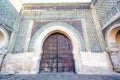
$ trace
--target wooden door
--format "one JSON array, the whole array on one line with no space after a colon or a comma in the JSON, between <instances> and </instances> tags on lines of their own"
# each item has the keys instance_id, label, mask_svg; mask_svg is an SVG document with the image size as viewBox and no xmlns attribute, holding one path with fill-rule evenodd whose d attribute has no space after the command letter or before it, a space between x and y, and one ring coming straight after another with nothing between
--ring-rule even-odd
<instances>
[{"instance_id":1,"label":"wooden door","mask_svg":"<svg viewBox=\"0 0 120 80\"><path fill-rule=\"evenodd\" d=\"M74 62L72 54L72 45L70 41L67 37L62 34L58 33L54 33L56 34L53 34L46 39L43 46L43 51L42 58L40 64L40 72L74 72Z\"/></svg>"}]
</instances>

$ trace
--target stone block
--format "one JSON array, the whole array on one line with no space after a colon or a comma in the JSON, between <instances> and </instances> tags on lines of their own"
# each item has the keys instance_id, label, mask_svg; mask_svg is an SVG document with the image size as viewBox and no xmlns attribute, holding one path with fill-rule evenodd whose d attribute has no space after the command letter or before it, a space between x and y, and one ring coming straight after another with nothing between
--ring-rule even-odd
<instances>
[{"instance_id":1,"label":"stone block","mask_svg":"<svg viewBox=\"0 0 120 80\"><path fill-rule=\"evenodd\" d=\"M36 61L33 59L31 58L34 58L34 54L32 53L23 53L19 54L8 54L5 59L3 63L1 72L4 73L9 73L7 74L16 73L32 73L33 70L34 72L33 68L35 67Z\"/></svg>"}]
</instances>

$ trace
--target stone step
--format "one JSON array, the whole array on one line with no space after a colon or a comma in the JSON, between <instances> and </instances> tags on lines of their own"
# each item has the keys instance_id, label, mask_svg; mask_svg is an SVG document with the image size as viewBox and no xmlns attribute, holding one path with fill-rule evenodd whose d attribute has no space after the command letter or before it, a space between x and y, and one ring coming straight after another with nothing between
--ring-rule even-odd
<instances>
[{"instance_id":1,"label":"stone step","mask_svg":"<svg viewBox=\"0 0 120 80\"><path fill-rule=\"evenodd\" d=\"M59 73L49 73L51 74L45 73L41 73L43 74L28 74L14 75L13 74L9 75L0 75L0 80L120 80L120 75L112 74L108 75L110 74L106 75L102 75L88 74L80 74L66 73L63 74Z\"/></svg>"}]
</instances>

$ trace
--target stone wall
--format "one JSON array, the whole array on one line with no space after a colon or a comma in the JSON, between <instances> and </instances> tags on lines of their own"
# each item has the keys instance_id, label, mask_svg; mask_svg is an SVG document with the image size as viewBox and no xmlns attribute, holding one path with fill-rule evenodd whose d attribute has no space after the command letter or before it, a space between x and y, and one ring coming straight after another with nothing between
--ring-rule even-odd
<instances>
[{"instance_id":1,"label":"stone wall","mask_svg":"<svg viewBox=\"0 0 120 80\"><path fill-rule=\"evenodd\" d=\"M42 54L42 45L44 41L45 37L46 37L50 34L51 34L49 31L54 30L60 30L70 38L73 43L74 48L73 51L75 63L76 71L76 73L84 73L88 71L97 71L99 72L98 68L99 69L103 71L106 70L112 71L112 66L110 62L109 55L106 53L102 53L105 51L102 47L100 39L102 39L101 35L99 34L100 30L98 27L99 27L96 23L96 16L93 16L94 12L91 11L94 11L90 8L90 4L84 4L86 5L80 4L76 4L64 5L60 4L56 7L54 4L51 8L48 7L52 5L47 5L47 8L42 7L46 5L37 4L35 5L30 4L31 8L28 8L24 9L25 6L29 5L29 4L24 4L22 9L18 18L17 19L17 15L14 20L15 23L13 29L15 30L13 33L10 41L8 54L5 57L2 66L2 71L0 72L7 73L38 73L39 71L40 66L39 68L40 61ZM31 45L32 41L33 38L38 38L37 40L33 41L37 45ZM49 32L49 34L45 35L48 31ZM40 34L38 34L40 29ZM63 5L62 6L62 7L59 6ZM60 8L59 9L59 10L56 9ZM64 31L66 30L67 32Z\"/></svg>"},{"instance_id":2,"label":"stone wall","mask_svg":"<svg viewBox=\"0 0 120 80\"><path fill-rule=\"evenodd\" d=\"M35 72L37 68L37 66L35 65L39 64L35 62L38 62L37 58L36 58L34 53L30 52L32 53L25 52L27 53L24 53L14 54L8 53L4 60L4 64L3 62L2 67L1 73L5 73L3 74L7 73L5 74L9 73L7 74L12 73L10 74L17 73L22 73L26 74L30 73L28 74L33 73L37 73Z\"/></svg>"},{"instance_id":3,"label":"stone wall","mask_svg":"<svg viewBox=\"0 0 120 80\"><path fill-rule=\"evenodd\" d=\"M2 67L1 73L6 74L37 74L39 73L40 65L40 60L39 55L35 54L37 53L31 52L22 52L24 53L14 54L8 53L4 60L4 64L3 62ZM85 74L90 73L88 74L95 73L93 74L97 73L102 74L108 72L106 73L114 71L112 69L112 67L111 62L110 62L108 54L104 53L96 53L96 54L88 52L88 53L86 52L82 53L81 51L80 55L81 53L81 57L77 55L77 57L76 59L80 58L79 59L78 63L83 63L78 65L76 65L75 63L75 67L77 75L78 74ZM79 69L76 68L78 66L79 66Z\"/></svg>"},{"instance_id":4,"label":"stone wall","mask_svg":"<svg viewBox=\"0 0 120 80\"><path fill-rule=\"evenodd\" d=\"M21 0L0 0L0 31L2 35L0 35L1 39L2 40L4 41L0 41L1 46L0 49L0 70L5 56L8 51L9 53L8 48L12 45L9 45L9 43L11 39L12 32L16 30L12 30L16 28L13 28L15 23L16 23L17 18L19 17L19 13L21 9L22 5L22 4Z\"/></svg>"},{"instance_id":5,"label":"stone wall","mask_svg":"<svg viewBox=\"0 0 120 80\"><path fill-rule=\"evenodd\" d=\"M98 41L98 36L99 36L96 30L93 19L92 14L90 9L86 9L72 10L57 10L59 11L53 10L37 10L39 11L32 9L34 10L25 10L23 9L21 13L21 14L23 17L20 22L19 25L20 23L20 28L17 34L17 40L14 47L13 52L18 52L27 51L28 49L29 44L31 37L31 31L34 26L33 26L36 21L41 21L41 23L40 25L38 24L41 28L42 27L41 24L45 25L48 23L53 22L63 22L71 20L71 21L80 20L81 23L74 24L73 25L77 27L77 24L78 26L79 28L79 24L82 26L83 33L79 35L83 35L83 40L84 38L85 42L83 46L87 46L85 47L86 51L99 52L101 52L102 51L99 40ZM44 22L47 21L49 22L43 24L42 22ZM70 25L72 26L71 23Z\"/></svg>"},{"instance_id":6,"label":"stone wall","mask_svg":"<svg viewBox=\"0 0 120 80\"><path fill-rule=\"evenodd\" d=\"M119 50L118 46L119 47L117 43L116 42L116 37L117 33L120 29L119 22L120 24L120 1L118 0L98 0L98 1L95 6L97 15L98 17L99 22L101 26L101 30L104 38L105 40L106 46L106 50L109 54L113 65L114 70L118 72L120 72L120 59L118 55L119 55Z\"/></svg>"}]
</instances>

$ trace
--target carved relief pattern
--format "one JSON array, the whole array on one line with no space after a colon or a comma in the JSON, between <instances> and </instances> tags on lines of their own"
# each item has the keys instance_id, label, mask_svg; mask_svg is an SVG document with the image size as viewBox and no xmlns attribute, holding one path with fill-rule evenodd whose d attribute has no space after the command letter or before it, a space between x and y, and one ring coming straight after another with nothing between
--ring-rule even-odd
<instances>
[{"instance_id":1,"label":"carved relief pattern","mask_svg":"<svg viewBox=\"0 0 120 80\"><path fill-rule=\"evenodd\" d=\"M81 20L75 19L77 20L73 20L67 19L69 20L62 19L64 20L47 20L35 21L33 27L31 35L31 39L33 36L37 31L38 30L43 26L49 23L56 22L63 22L68 24L75 28L80 34L84 42L83 30L82 27ZM85 45L84 47L85 43L82 43L83 47L82 45L82 51L85 51Z\"/></svg>"},{"instance_id":2,"label":"carved relief pattern","mask_svg":"<svg viewBox=\"0 0 120 80\"><path fill-rule=\"evenodd\" d=\"M59 20L58 22L64 22L67 23L72 26L79 32L82 37L83 37L83 32L81 22L80 20ZM31 38L35 33L36 31L37 33L37 29L38 30L43 26L49 23L53 22L57 22L57 21L52 20L54 21L49 21L45 20L47 21L38 21L34 22L33 29L32 28L32 33Z\"/></svg>"},{"instance_id":3,"label":"carved relief pattern","mask_svg":"<svg viewBox=\"0 0 120 80\"><path fill-rule=\"evenodd\" d=\"M117 6L120 12L120 1L118 1L117 4Z\"/></svg>"},{"instance_id":4,"label":"carved relief pattern","mask_svg":"<svg viewBox=\"0 0 120 80\"><path fill-rule=\"evenodd\" d=\"M113 7L111 12L114 16L117 12L117 8Z\"/></svg>"},{"instance_id":5,"label":"carved relief pattern","mask_svg":"<svg viewBox=\"0 0 120 80\"><path fill-rule=\"evenodd\" d=\"M16 39L15 46L13 52L14 53L20 52L24 52L25 48L26 50L25 43L28 37L27 34L29 30L28 27L29 29L28 23L29 25L29 20L22 20L20 26L21 26L23 27L19 27L19 31L18 31L16 36L17 40ZM26 23L25 25L23 24Z\"/></svg>"},{"instance_id":6,"label":"carved relief pattern","mask_svg":"<svg viewBox=\"0 0 120 80\"><path fill-rule=\"evenodd\" d=\"M63 5L59 6L61 5L57 6L46 6L37 5L33 6L35 5L30 6L32 5L27 5L22 8L25 10L52 10L50 9L55 10L65 10L78 9L89 9L90 8L90 4L88 3L89 4L85 4L81 5L83 4L77 5L77 4L73 6L69 5L71 6L64 6L66 5L62 6Z\"/></svg>"}]
</instances>

